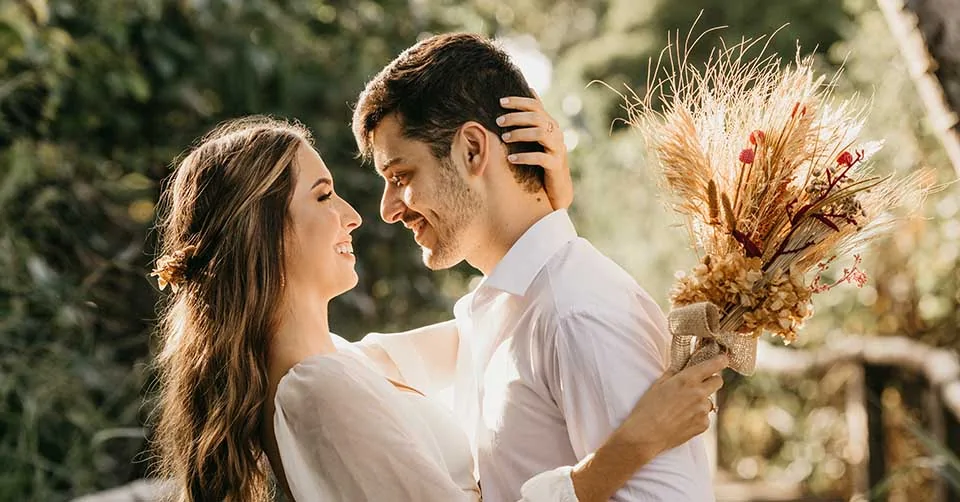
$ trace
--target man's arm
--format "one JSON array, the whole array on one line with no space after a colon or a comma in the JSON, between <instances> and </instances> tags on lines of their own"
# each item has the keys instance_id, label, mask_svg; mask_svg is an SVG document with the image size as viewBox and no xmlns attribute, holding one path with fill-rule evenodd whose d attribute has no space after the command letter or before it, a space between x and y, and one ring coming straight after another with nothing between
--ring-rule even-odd
<instances>
[{"instance_id":1,"label":"man's arm","mask_svg":"<svg viewBox=\"0 0 960 502\"><path fill-rule=\"evenodd\" d=\"M459 336L455 321L451 320L399 333L370 333L355 345L374 361L385 375L410 385L426 393L432 392L449 386L453 381L459 344Z\"/></svg>"},{"instance_id":2,"label":"man's arm","mask_svg":"<svg viewBox=\"0 0 960 502\"><path fill-rule=\"evenodd\" d=\"M667 372L647 390L634 407L630 415L593 454L586 457L571 470L571 479L578 502L604 502L610 499L638 470L663 452L674 448L707 430L710 422L709 416L713 409L713 402L708 399L724 385L720 374L728 364L727 355L721 354L702 363L685 369L675 374Z\"/></svg>"},{"instance_id":3,"label":"man's arm","mask_svg":"<svg viewBox=\"0 0 960 502\"><path fill-rule=\"evenodd\" d=\"M627 441L615 430L630 414L638 400L665 371L664 354L666 339L661 326L653 316L662 315L651 300L648 304L635 304L626 310L609 305L598 305L566 316L561 320L555 340L555 379L551 391L565 418L571 444L581 464L577 467L581 481L577 494L584 494L583 472L607 470L609 475L629 480L612 498L617 501L713 501L705 451L700 443L688 443L663 453L645 463L643 456L662 449L658 444L662 435L658 430L647 431L648 447L630 458L630 448L643 436L634 436ZM645 465L630 478L628 467ZM609 469L625 458L632 459L613 471ZM576 484L578 473L576 469L572 476ZM708 406L705 398L701 406Z\"/></svg>"}]
</instances>

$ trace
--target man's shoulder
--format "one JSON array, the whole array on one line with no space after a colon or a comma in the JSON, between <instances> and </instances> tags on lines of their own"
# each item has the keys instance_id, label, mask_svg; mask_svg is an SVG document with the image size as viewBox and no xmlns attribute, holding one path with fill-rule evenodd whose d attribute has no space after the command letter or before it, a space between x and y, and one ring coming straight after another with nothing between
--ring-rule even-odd
<instances>
[{"instance_id":1,"label":"man's shoulder","mask_svg":"<svg viewBox=\"0 0 960 502\"><path fill-rule=\"evenodd\" d=\"M653 362L665 359L667 351L667 333L666 318L658 305L630 274L584 239L577 239L553 257L537 277L528 294L541 313L550 316L548 324L555 327L552 340L574 352L583 344L604 346L611 350L632 354L648 354Z\"/></svg>"},{"instance_id":2,"label":"man's shoulder","mask_svg":"<svg viewBox=\"0 0 960 502\"><path fill-rule=\"evenodd\" d=\"M639 297L649 296L631 275L618 264L595 248L590 242L582 238L576 238L549 260L532 284L530 290L533 295L533 300L552 304L557 314L561 317L602 306L606 308L626 308L635 303Z\"/></svg>"}]
</instances>

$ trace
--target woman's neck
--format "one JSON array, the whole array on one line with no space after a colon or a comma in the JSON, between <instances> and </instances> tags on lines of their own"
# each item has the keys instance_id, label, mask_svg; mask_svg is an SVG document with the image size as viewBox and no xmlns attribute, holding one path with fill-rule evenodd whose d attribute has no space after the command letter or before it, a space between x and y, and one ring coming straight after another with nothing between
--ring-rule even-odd
<instances>
[{"instance_id":1,"label":"woman's neck","mask_svg":"<svg viewBox=\"0 0 960 502\"><path fill-rule=\"evenodd\" d=\"M283 303L277 328L272 337L269 353L268 370L272 386L278 385L281 378L294 366L305 359L315 355L337 352L329 331L328 308L329 299L319 298L308 293L291 293Z\"/></svg>"}]
</instances>

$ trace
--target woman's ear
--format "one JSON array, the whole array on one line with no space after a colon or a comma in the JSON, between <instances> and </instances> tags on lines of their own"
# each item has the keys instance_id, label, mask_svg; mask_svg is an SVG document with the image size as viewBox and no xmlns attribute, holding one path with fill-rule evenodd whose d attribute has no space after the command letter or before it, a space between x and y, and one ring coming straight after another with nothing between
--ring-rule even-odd
<instances>
[{"instance_id":1,"label":"woman's ear","mask_svg":"<svg viewBox=\"0 0 960 502\"><path fill-rule=\"evenodd\" d=\"M456 136L452 151L452 155L459 155L469 174L477 176L482 175L492 154L488 131L480 124L474 121L469 121L462 125Z\"/></svg>"}]
</instances>

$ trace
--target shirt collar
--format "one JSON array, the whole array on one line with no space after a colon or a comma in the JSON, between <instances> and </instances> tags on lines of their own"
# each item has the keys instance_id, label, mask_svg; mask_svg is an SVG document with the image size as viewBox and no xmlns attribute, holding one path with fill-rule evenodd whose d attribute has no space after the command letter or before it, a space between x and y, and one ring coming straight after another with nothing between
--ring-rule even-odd
<instances>
[{"instance_id":1,"label":"shirt collar","mask_svg":"<svg viewBox=\"0 0 960 502\"><path fill-rule=\"evenodd\" d=\"M553 212L540 219L522 235L479 286L477 290L486 287L494 288L519 296L523 296L536 276L552 256L566 244L578 236L566 209L561 209Z\"/></svg>"}]
</instances>

